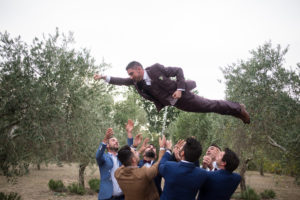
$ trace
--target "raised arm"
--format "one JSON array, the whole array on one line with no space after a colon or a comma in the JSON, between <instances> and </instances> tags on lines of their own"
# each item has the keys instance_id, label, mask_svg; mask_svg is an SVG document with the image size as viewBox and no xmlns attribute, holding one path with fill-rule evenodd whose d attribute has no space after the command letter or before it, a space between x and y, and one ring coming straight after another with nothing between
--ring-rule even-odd
<instances>
[{"instance_id":1,"label":"raised arm","mask_svg":"<svg viewBox=\"0 0 300 200\"><path fill-rule=\"evenodd\" d=\"M152 180L158 173L158 167L160 162L162 158L165 153L166 141L165 136L162 137L164 138L159 138L159 147L160 145L159 157L156 163L149 168L146 168L146 173L148 180Z\"/></svg>"},{"instance_id":2,"label":"raised arm","mask_svg":"<svg viewBox=\"0 0 300 200\"><path fill-rule=\"evenodd\" d=\"M127 134L127 142L128 146L134 145L133 144L133 138L132 131L134 127L134 122L130 119L128 119L128 121L125 127Z\"/></svg>"},{"instance_id":3,"label":"raised arm","mask_svg":"<svg viewBox=\"0 0 300 200\"><path fill-rule=\"evenodd\" d=\"M103 140L100 144L98 149L97 150L96 155L96 159L99 166L104 164L107 158L105 154L104 154L107 144L108 140L113 136L113 130L112 128L108 128L106 132L105 136Z\"/></svg>"}]
</instances>

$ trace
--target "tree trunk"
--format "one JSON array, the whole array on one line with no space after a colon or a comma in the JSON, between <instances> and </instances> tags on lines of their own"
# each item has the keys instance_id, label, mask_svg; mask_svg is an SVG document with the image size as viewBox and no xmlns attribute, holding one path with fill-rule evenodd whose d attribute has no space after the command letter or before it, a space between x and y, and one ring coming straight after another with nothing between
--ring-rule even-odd
<instances>
[{"instance_id":1,"label":"tree trunk","mask_svg":"<svg viewBox=\"0 0 300 200\"><path fill-rule=\"evenodd\" d=\"M40 170L40 163L37 164L37 169Z\"/></svg>"},{"instance_id":2,"label":"tree trunk","mask_svg":"<svg viewBox=\"0 0 300 200\"><path fill-rule=\"evenodd\" d=\"M241 178L240 187L242 192L246 190L246 185L245 174L248 166L248 162L252 159L249 158L245 160L242 164L242 166L240 172Z\"/></svg>"},{"instance_id":3,"label":"tree trunk","mask_svg":"<svg viewBox=\"0 0 300 200\"><path fill-rule=\"evenodd\" d=\"M86 163L81 163L79 166L79 184L84 187L85 186L84 181L84 173L86 168L88 164Z\"/></svg>"},{"instance_id":4,"label":"tree trunk","mask_svg":"<svg viewBox=\"0 0 300 200\"><path fill-rule=\"evenodd\" d=\"M264 176L264 169L263 165L264 165L263 159L261 159L260 164L260 175L263 176Z\"/></svg>"}]
</instances>

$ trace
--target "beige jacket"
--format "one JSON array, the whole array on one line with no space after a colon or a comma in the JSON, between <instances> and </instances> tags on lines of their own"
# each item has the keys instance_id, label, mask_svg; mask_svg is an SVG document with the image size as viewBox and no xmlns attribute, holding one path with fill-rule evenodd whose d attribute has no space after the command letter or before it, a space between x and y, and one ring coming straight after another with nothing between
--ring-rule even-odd
<instances>
[{"instance_id":1,"label":"beige jacket","mask_svg":"<svg viewBox=\"0 0 300 200\"><path fill-rule=\"evenodd\" d=\"M134 167L126 167L122 165L122 166L115 171L115 177L117 180L119 185L123 192L125 196L125 200L157 200L159 199L159 195L157 190L153 179L158 173L158 167L160 160L163 155L165 151L160 151L159 154L159 158L157 162L152 166L148 168L144 166L142 168Z\"/></svg>"}]
</instances>

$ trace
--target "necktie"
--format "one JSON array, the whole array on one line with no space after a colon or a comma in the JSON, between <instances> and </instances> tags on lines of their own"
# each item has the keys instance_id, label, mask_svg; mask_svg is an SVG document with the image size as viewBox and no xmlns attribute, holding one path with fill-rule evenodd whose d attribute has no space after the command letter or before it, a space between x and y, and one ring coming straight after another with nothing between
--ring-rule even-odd
<instances>
[{"instance_id":1,"label":"necktie","mask_svg":"<svg viewBox=\"0 0 300 200\"><path fill-rule=\"evenodd\" d=\"M143 160L144 164L147 163L151 164L151 160L147 161L148 160Z\"/></svg>"}]
</instances>

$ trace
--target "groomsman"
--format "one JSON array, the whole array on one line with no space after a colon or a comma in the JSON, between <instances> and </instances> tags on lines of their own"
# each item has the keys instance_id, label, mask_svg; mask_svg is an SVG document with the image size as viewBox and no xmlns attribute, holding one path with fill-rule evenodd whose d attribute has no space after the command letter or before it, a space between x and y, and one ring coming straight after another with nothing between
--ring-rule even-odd
<instances>
[{"instance_id":1,"label":"groomsman","mask_svg":"<svg viewBox=\"0 0 300 200\"><path fill-rule=\"evenodd\" d=\"M239 166L239 159L237 155L232 151L228 147L225 150L219 153L216 159L217 165L219 170L213 172L209 172L205 183L201 189L197 200L229 200L232 195L238 186L241 180L241 175L232 172Z\"/></svg>"},{"instance_id":2,"label":"groomsman","mask_svg":"<svg viewBox=\"0 0 300 200\"><path fill-rule=\"evenodd\" d=\"M175 145L174 151L179 153L180 160L179 162L169 161L172 160L172 156L170 152L166 152L163 157L159 166L159 171L162 176L165 180L165 184L160 200L170 200L168 199L176 200L195 200L198 191L206 181L209 172L203 169L198 167L194 164L200 157L202 152L202 148L199 142L193 137L189 137L179 147Z\"/></svg>"},{"instance_id":3,"label":"groomsman","mask_svg":"<svg viewBox=\"0 0 300 200\"><path fill-rule=\"evenodd\" d=\"M123 146L118 152L118 158L121 162L122 166L115 171L115 176L123 192L126 197L126 200L159 200L159 195L156 188L153 178L157 175L158 171L158 165L165 151L165 139L163 136L163 140L159 139L160 148L159 157L158 161L153 165L149 168L144 166L140 168L138 166L139 160L139 156L138 152L131 148L127 145Z\"/></svg>"}]
</instances>

